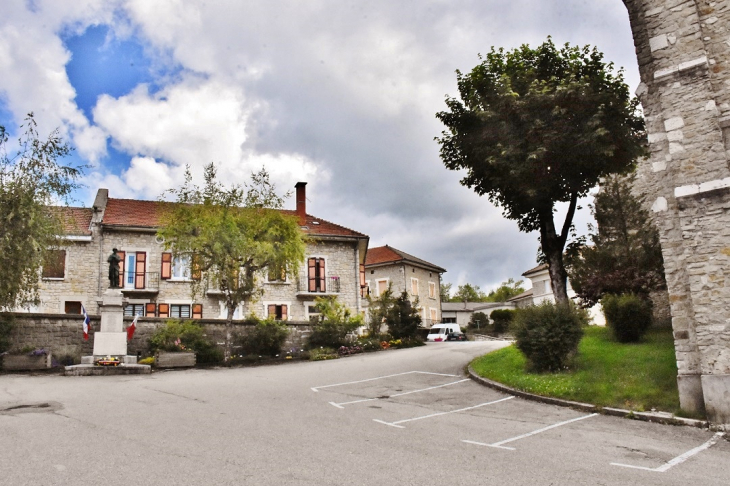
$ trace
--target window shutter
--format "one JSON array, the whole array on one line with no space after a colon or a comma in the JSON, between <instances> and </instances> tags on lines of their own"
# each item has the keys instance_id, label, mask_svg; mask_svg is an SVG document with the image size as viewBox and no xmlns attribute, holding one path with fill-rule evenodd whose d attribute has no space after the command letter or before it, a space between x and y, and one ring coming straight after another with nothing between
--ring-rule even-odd
<instances>
[{"instance_id":1,"label":"window shutter","mask_svg":"<svg viewBox=\"0 0 730 486\"><path fill-rule=\"evenodd\" d=\"M325 258L320 258L318 262L318 266L319 288L320 292L326 292L325 262Z\"/></svg>"},{"instance_id":2,"label":"window shutter","mask_svg":"<svg viewBox=\"0 0 730 486\"><path fill-rule=\"evenodd\" d=\"M120 258L119 273L119 282L118 286L123 289L125 285L125 263L126 253L123 251L118 251L117 254Z\"/></svg>"},{"instance_id":3,"label":"window shutter","mask_svg":"<svg viewBox=\"0 0 730 486\"><path fill-rule=\"evenodd\" d=\"M202 319L203 315L203 305L201 304L193 304L192 307L192 318L197 319Z\"/></svg>"},{"instance_id":4,"label":"window shutter","mask_svg":"<svg viewBox=\"0 0 730 486\"><path fill-rule=\"evenodd\" d=\"M158 317L160 317L169 318L170 314L170 309L169 304L158 304Z\"/></svg>"},{"instance_id":5,"label":"window shutter","mask_svg":"<svg viewBox=\"0 0 730 486\"><path fill-rule=\"evenodd\" d=\"M364 288L366 286L365 273L365 268L364 264L360 264L360 284L361 288Z\"/></svg>"},{"instance_id":6,"label":"window shutter","mask_svg":"<svg viewBox=\"0 0 730 486\"><path fill-rule=\"evenodd\" d=\"M148 303L146 304L145 315L151 317L157 316L156 315L156 304L154 303Z\"/></svg>"},{"instance_id":7,"label":"window shutter","mask_svg":"<svg viewBox=\"0 0 730 486\"><path fill-rule=\"evenodd\" d=\"M288 320L287 311L287 305L281 305L281 320L285 321Z\"/></svg>"},{"instance_id":8,"label":"window shutter","mask_svg":"<svg viewBox=\"0 0 730 486\"><path fill-rule=\"evenodd\" d=\"M276 316L276 305L268 305L268 317L271 318L273 317L274 319Z\"/></svg>"},{"instance_id":9,"label":"window shutter","mask_svg":"<svg viewBox=\"0 0 730 486\"><path fill-rule=\"evenodd\" d=\"M310 258L308 261L308 292L316 292L317 287L316 276L317 263L316 258Z\"/></svg>"},{"instance_id":10,"label":"window shutter","mask_svg":"<svg viewBox=\"0 0 730 486\"><path fill-rule=\"evenodd\" d=\"M146 258L146 252L136 252L136 256L134 285L134 289L145 289Z\"/></svg>"},{"instance_id":11,"label":"window shutter","mask_svg":"<svg viewBox=\"0 0 730 486\"><path fill-rule=\"evenodd\" d=\"M161 279L170 279L172 270L172 253L168 252L163 252L162 254L161 275Z\"/></svg>"}]
</instances>

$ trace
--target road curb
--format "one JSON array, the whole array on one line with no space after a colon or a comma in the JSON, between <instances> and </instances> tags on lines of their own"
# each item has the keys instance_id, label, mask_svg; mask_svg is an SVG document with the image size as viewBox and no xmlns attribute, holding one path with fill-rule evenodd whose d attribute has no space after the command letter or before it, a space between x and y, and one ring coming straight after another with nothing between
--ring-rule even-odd
<instances>
[{"instance_id":1,"label":"road curb","mask_svg":"<svg viewBox=\"0 0 730 486\"><path fill-rule=\"evenodd\" d=\"M512 388L501 383L478 376L471 366L467 366L467 372L470 378L478 383L505 393L533 401L570 408L589 413L599 413L612 416L658 423L669 425L675 425L690 426L700 428L710 428L709 422L705 421L678 417L666 412L637 412L629 410L609 407L601 407L591 404L565 400L557 398L541 396Z\"/></svg>"}]
</instances>

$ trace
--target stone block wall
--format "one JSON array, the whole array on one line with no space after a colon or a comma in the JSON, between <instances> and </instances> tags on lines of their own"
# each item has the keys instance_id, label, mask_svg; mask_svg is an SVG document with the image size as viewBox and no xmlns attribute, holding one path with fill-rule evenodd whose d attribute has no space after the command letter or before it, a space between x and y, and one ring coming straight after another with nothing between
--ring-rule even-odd
<instances>
[{"instance_id":1,"label":"stone block wall","mask_svg":"<svg viewBox=\"0 0 730 486\"><path fill-rule=\"evenodd\" d=\"M636 189L645 195L660 231L672 318L679 375L680 401L683 409L700 411L707 409L713 422L730 423L730 402L722 410L717 407L717 393L730 393L730 269L730 186L730 170L728 164L730 129L730 3L704 0L624 0L632 26L642 82L637 91L645 113L651 156L639 166ZM702 387L708 376L714 377L712 387Z\"/></svg>"},{"instance_id":2,"label":"stone block wall","mask_svg":"<svg viewBox=\"0 0 730 486\"><path fill-rule=\"evenodd\" d=\"M35 348L43 348L51 351L56 360L64 356L72 357L79 363L81 356L93 355L93 334L100 329L100 316L90 316L91 324L89 340L84 342L82 328L83 319L79 316L30 313L16 313L11 315L15 326L10 335L11 350L19 350L27 346ZM128 344L128 355L135 355L139 352L143 356L148 354L148 340L157 329L166 325L168 319L158 318L139 318L133 338ZM291 321L288 324L290 332L282 352L302 350L312 330L311 322ZM219 345L222 349L225 343L225 321L214 319L202 319L196 321L204 327L207 336ZM233 334L245 334L253 327L241 321L233 321ZM124 330L132 323L132 318L124 318Z\"/></svg>"}]
</instances>

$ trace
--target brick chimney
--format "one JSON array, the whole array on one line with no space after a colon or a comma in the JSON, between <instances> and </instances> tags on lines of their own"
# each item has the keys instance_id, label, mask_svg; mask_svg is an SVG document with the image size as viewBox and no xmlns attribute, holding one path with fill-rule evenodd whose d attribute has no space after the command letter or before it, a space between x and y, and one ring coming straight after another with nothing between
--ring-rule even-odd
<instances>
[{"instance_id":1,"label":"brick chimney","mask_svg":"<svg viewBox=\"0 0 730 486\"><path fill-rule=\"evenodd\" d=\"M299 182L295 185L296 191L296 213L298 217L300 226L306 226L306 182Z\"/></svg>"}]
</instances>

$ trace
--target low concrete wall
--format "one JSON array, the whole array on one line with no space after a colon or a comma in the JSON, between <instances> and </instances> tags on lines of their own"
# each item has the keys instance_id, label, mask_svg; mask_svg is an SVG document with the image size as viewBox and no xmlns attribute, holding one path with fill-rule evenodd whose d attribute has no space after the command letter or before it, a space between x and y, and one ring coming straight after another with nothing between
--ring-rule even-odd
<instances>
[{"instance_id":1,"label":"low concrete wall","mask_svg":"<svg viewBox=\"0 0 730 486\"><path fill-rule=\"evenodd\" d=\"M2 316L13 320L13 329L9 334L10 349L21 349L26 346L51 350L55 359L60 360L72 358L77 364L82 356L93 354L93 334L100 329L100 316L89 316L91 323L88 342L83 340L83 317L79 315L28 313L9 313ZM139 317L133 338L128 344L128 354L133 355L140 353L144 356L149 355L148 340L158 328L164 326L169 319L165 318L146 318ZM301 350L312 329L311 322L288 321L290 332L284 347L284 351ZM203 326L207 335L223 349L225 341L225 321L217 319L199 319L195 321ZM233 321L232 334L245 334L252 326L241 321ZM124 317L124 330L130 325L134 318Z\"/></svg>"}]
</instances>

